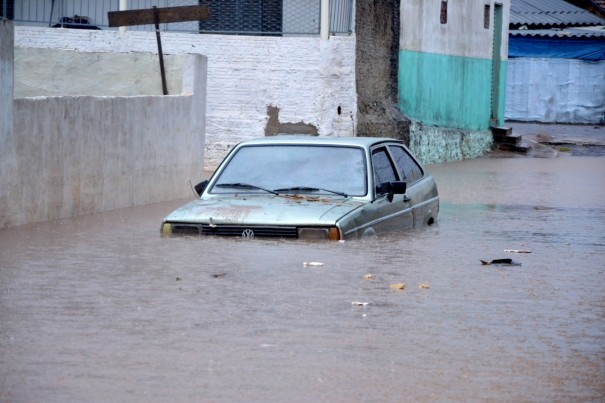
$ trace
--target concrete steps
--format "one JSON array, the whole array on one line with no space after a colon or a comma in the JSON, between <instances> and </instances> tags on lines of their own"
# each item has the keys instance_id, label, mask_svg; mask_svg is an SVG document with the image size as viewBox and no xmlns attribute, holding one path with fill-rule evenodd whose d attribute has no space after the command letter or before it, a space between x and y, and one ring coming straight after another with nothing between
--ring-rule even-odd
<instances>
[{"instance_id":1,"label":"concrete steps","mask_svg":"<svg viewBox=\"0 0 605 403\"><path fill-rule=\"evenodd\" d=\"M491 129L494 139L494 146L501 150L523 153L527 153L531 149L531 145L527 142L523 140L521 134L514 134L511 127L500 127L492 126Z\"/></svg>"}]
</instances>

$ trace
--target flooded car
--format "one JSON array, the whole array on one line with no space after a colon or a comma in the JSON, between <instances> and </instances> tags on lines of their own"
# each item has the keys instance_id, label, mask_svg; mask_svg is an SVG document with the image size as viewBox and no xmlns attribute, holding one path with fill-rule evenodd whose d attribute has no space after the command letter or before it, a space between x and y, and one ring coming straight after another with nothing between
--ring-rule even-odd
<instances>
[{"instance_id":1,"label":"flooded car","mask_svg":"<svg viewBox=\"0 0 605 403\"><path fill-rule=\"evenodd\" d=\"M231 236L248 238L259 237L340 240L433 224L437 219L439 208L438 190L435 181L424 170L401 141L387 138L366 138L362 137L340 138L297 136L278 136L243 142L233 148L210 179L195 186L199 197L174 211L165 218L161 226L162 235L185 234Z\"/></svg>"}]
</instances>

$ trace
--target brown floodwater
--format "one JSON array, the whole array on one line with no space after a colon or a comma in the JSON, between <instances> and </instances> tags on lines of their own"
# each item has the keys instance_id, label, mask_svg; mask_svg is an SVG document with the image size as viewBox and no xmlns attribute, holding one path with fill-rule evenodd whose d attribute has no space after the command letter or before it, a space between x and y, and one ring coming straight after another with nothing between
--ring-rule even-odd
<instances>
[{"instance_id":1,"label":"brown floodwater","mask_svg":"<svg viewBox=\"0 0 605 403\"><path fill-rule=\"evenodd\" d=\"M605 157L561 157L552 159L481 159L428 166L440 186L441 210L436 226L357 241L324 243L191 237L161 238L159 232L160 220L183 200L0 230L0 402L265 401L316 402L485 401L605 401ZM512 259L520 265L482 265L480 260ZM307 261L323 262L322 267L303 267ZM399 282L407 286L402 290L389 287ZM504 250L524 250L532 253L511 253Z\"/></svg>"}]
</instances>

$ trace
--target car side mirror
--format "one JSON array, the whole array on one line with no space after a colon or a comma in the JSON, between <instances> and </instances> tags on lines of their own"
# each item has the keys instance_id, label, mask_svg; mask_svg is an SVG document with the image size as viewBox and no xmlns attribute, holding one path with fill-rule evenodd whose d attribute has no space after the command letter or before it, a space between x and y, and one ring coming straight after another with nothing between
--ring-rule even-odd
<instances>
[{"instance_id":1,"label":"car side mirror","mask_svg":"<svg viewBox=\"0 0 605 403\"><path fill-rule=\"evenodd\" d=\"M202 193L203 193L209 182L209 180L205 180L195 185L194 189L195 191L200 197Z\"/></svg>"},{"instance_id":2,"label":"car side mirror","mask_svg":"<svg viewBox=\"0 0 605 403\"><path fill-rule=\"evenodd\" d=\"M395 194L405 194L407 189L407 183L404 181L392 181L394 182L389 182L386 184L386 188L387 192L388 193L387 198L389 202L392 202L393 198Z\"/></svg>"}]
</instances>

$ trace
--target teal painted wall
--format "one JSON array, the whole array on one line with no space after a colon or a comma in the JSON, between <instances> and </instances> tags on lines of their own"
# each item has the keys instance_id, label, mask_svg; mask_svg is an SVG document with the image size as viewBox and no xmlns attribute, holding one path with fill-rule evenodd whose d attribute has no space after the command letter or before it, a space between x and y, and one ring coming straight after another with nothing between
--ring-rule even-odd
<instances>
[{"instance_id":1,"label":"teal painted wall","mask_svg":"<svg viewBox=\"0 0 605 403\"><path fill-rule=\"evenodd\" d=\"M498 113L497 120L498 126L504 126L505 116L505 105L506 89L507 75L508 63L505 61L501 61L499 85L500 85L499 99L498 108L497 115Z\"/></svg>"},{"instance_id":2,"label":"teal painted wall","mask_svg":"<svg viewBox=\"0 0 605 403\"><path fill-rule=\"evenodd\" d=\"M427 125L443 126L468 130L486 130L490 128L492 71L492 60L400 50L398 79L399 91L399 107L402 113ZM502 84L506 77L506 63L502 62L500 75ZM503 99L500 104L498 121L504 120Z\"/></svg>"}]
</instances>

